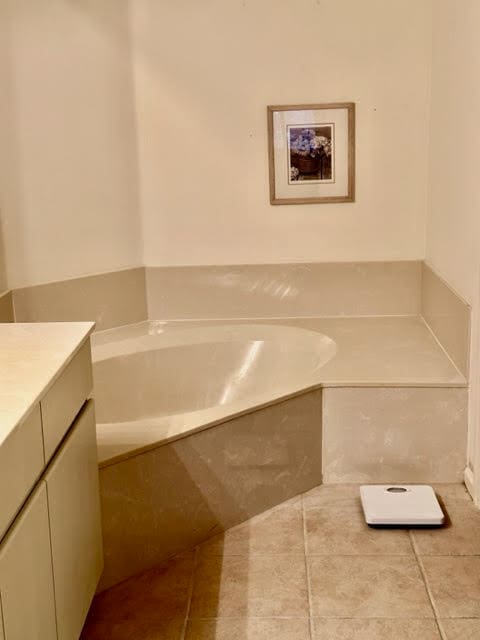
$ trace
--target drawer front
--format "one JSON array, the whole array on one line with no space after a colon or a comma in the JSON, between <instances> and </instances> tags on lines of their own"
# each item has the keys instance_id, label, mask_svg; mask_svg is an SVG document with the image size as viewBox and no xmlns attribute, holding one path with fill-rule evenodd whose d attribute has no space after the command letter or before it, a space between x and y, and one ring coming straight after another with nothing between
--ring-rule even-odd
<instances>
[{"instance_id":1,"label":"drawer front","mask_svg":"<svg viewBox=\"0 0 480 640\"><path fill-rule=\"evenodd\" d=\"M43 434L44 441L45 459L49 461L91 391L93 386L90 344L88 340L81 348L52 387L47 393L41 403Z\"/></svg>"},{"instance_id":2,"label":"drawer front","mask_svg":"<svg viewBox=\"0 0 480 640\"><path fill-rule=\"evenodd\" d=\"M103 562L96 433L93 401L90 400L81 411L68 436L61 446L45 476L49 509L58 634L58 640L71 640L79 636L103 567Z\"/></svg>"},{"instance_id":3,"label":"drawer front","mask_svg":"<svg viewBox=\"0 0 480 640\"><path fill-rule=\"evenodd\" d=\"M44 467L44 459L40 408L38 404L25 420L17 426L0 448L0 540L6 531L39 477Z\"/></svg>"},{"instance_id":4,"label":"drawer front","mask_svg":"<svg viewBox=\"0 0 480 640\"><path fill-rule=\"evenodd\" d=\"M27 503L0 546L0 590L5 640L57 640L54 593L51 557L47 500L45 483L41 482L39 486Z\"/></svg>"}]
</instances>

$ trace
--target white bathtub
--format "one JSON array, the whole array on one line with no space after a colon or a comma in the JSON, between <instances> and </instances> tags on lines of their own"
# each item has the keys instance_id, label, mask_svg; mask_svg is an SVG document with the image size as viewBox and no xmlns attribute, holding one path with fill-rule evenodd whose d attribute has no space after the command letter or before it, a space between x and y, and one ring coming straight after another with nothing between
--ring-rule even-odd
<instances>
[{"instance_id":1,"label":"white bathtub","mask_svg":"<svg viewBox=\"0 0 480 640\"><path fill-rule=\"evenodd\" d=\"M320 385L320 369L336 354L336 344L329 336L303 329L279 325L257 324L223 324L180 327L158 322L150 322L95 334L93 342L94 381L98 430L99 461L103 463L174 440L278 400Z\"/></svg>"}]
</instances>

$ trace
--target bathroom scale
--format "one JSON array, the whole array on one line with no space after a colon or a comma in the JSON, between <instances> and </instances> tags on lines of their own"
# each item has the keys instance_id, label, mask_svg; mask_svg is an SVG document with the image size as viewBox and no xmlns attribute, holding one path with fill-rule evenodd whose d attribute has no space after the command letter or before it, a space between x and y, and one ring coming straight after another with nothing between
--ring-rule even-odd
<instances>
[{"instance_id":1,"label":"bathroom scale","mask_svg":"<svg viewBox=\"0 0 480 640\"><path fill-rule=\"evenodd\" d=\"M360 490L360 495L365 518L368 525L375 526L440 526L444 524L445 517L432 486L424 485L361 485Z\"/></svg>"}]
</instances>

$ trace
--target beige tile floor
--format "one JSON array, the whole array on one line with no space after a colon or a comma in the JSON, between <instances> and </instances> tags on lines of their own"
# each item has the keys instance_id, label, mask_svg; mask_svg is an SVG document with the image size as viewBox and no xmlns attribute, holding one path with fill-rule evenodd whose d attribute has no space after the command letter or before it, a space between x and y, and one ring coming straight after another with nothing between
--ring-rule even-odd
<instances>
[{"instance_id":1,"label":"beige tile floor","mask_svg":"<svg viewBox=\"0 0 480 640\"><path fill-rule=\"evenodd\" d=\"M197 548L102 593L95 598L81 640L418 640L467 640L480 638L480 516L462 485L435 485L448 517L447 527L435 530L372 530L364 524L356 485L326 485L314 489L205 542Z\"/></svg>"}]
</instances>

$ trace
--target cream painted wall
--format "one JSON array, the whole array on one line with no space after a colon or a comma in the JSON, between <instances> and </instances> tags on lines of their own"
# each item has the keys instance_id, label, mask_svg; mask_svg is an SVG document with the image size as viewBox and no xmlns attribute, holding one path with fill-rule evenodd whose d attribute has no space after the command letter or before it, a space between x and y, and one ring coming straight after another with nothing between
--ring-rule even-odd
<instances>
[{"instance_id":1,"label":"cream painted wall","mask_svg":"<svg viewBox=\"0 0 480 640\"><path fill-rule=\"evenodd\" d=\"M407 259L423 257L427 171L427 136L430 54L431 0L256 0L180 0L171 4L148 0L75 0L2 0L0 8L0 217L9 287L17 287L145 263L150 265L304 261ZM265 106L270 103L316 102L351 99L357 103L357 202L350 205L269 206ZM129 27L134 35L133 80Z\"/></svg>"},{"instance_id":2,"label":"cream painted wall","mask_svg":"<svg viewBox=\"0 0 480 640\"><path fill-rule=\"evenodd\" d=\"M436 0L434 4L430 144L429 201L426 240L426 258L452 287L472 305L468 453L469 467L480 470L480 229L480 193L478 177L478 155L480 147L480 130L477 117L480 112L480 89L478 81L480 66L480 41L478 37L478 26L480 22L480 2L476 0ZM471 479L468 473L465 479L473 481L471 488L476 502L480 507L480 476L477 472Z\"/></svg>"},{"instance_id":3,"label":"cream painted wall","mask_svg":"<svg viewBox=\"0 0 480 640\"><path fill-rule=\"evenodd\" d=\"M480 239L480 194L478 170L480 142L479 116L480 112L480 40L478 36L478 26L480 22L480 2L476 0L435 0L434 23L431 112L429 198L426 245L426 258L471 305L479 295Z\"/></svg>"},{"instance_id":4,"label":"cream painted wall","mask_svg":"<svg viewBox=\"0 0 480 640\"><path fill-rule=\"evenodd\" d=\"M425 0L221 0L161 2L153 0L132 1L135 82L138 122L141 187L146 263L150 265L256 263L295 261L340 261L424 258L426 204L429 71L431 47L431 1ZM268 201L266 105L354 100L357 104L357 201L353 204L285 206L271 206Z\"/></svg>"},{"instance_id":5,"label":"cream painted wall","mask_svg":"<svg viewBox=\"0 0 480 640\"><path fill-rule=\"evenodd\" d=\"M0 212L8 285L16 287L141 264L141 233L138 206L136 142L129 35L128 4L126 0L47 0L1 0L0 12Z\"/></svg>"}]
</instances>

